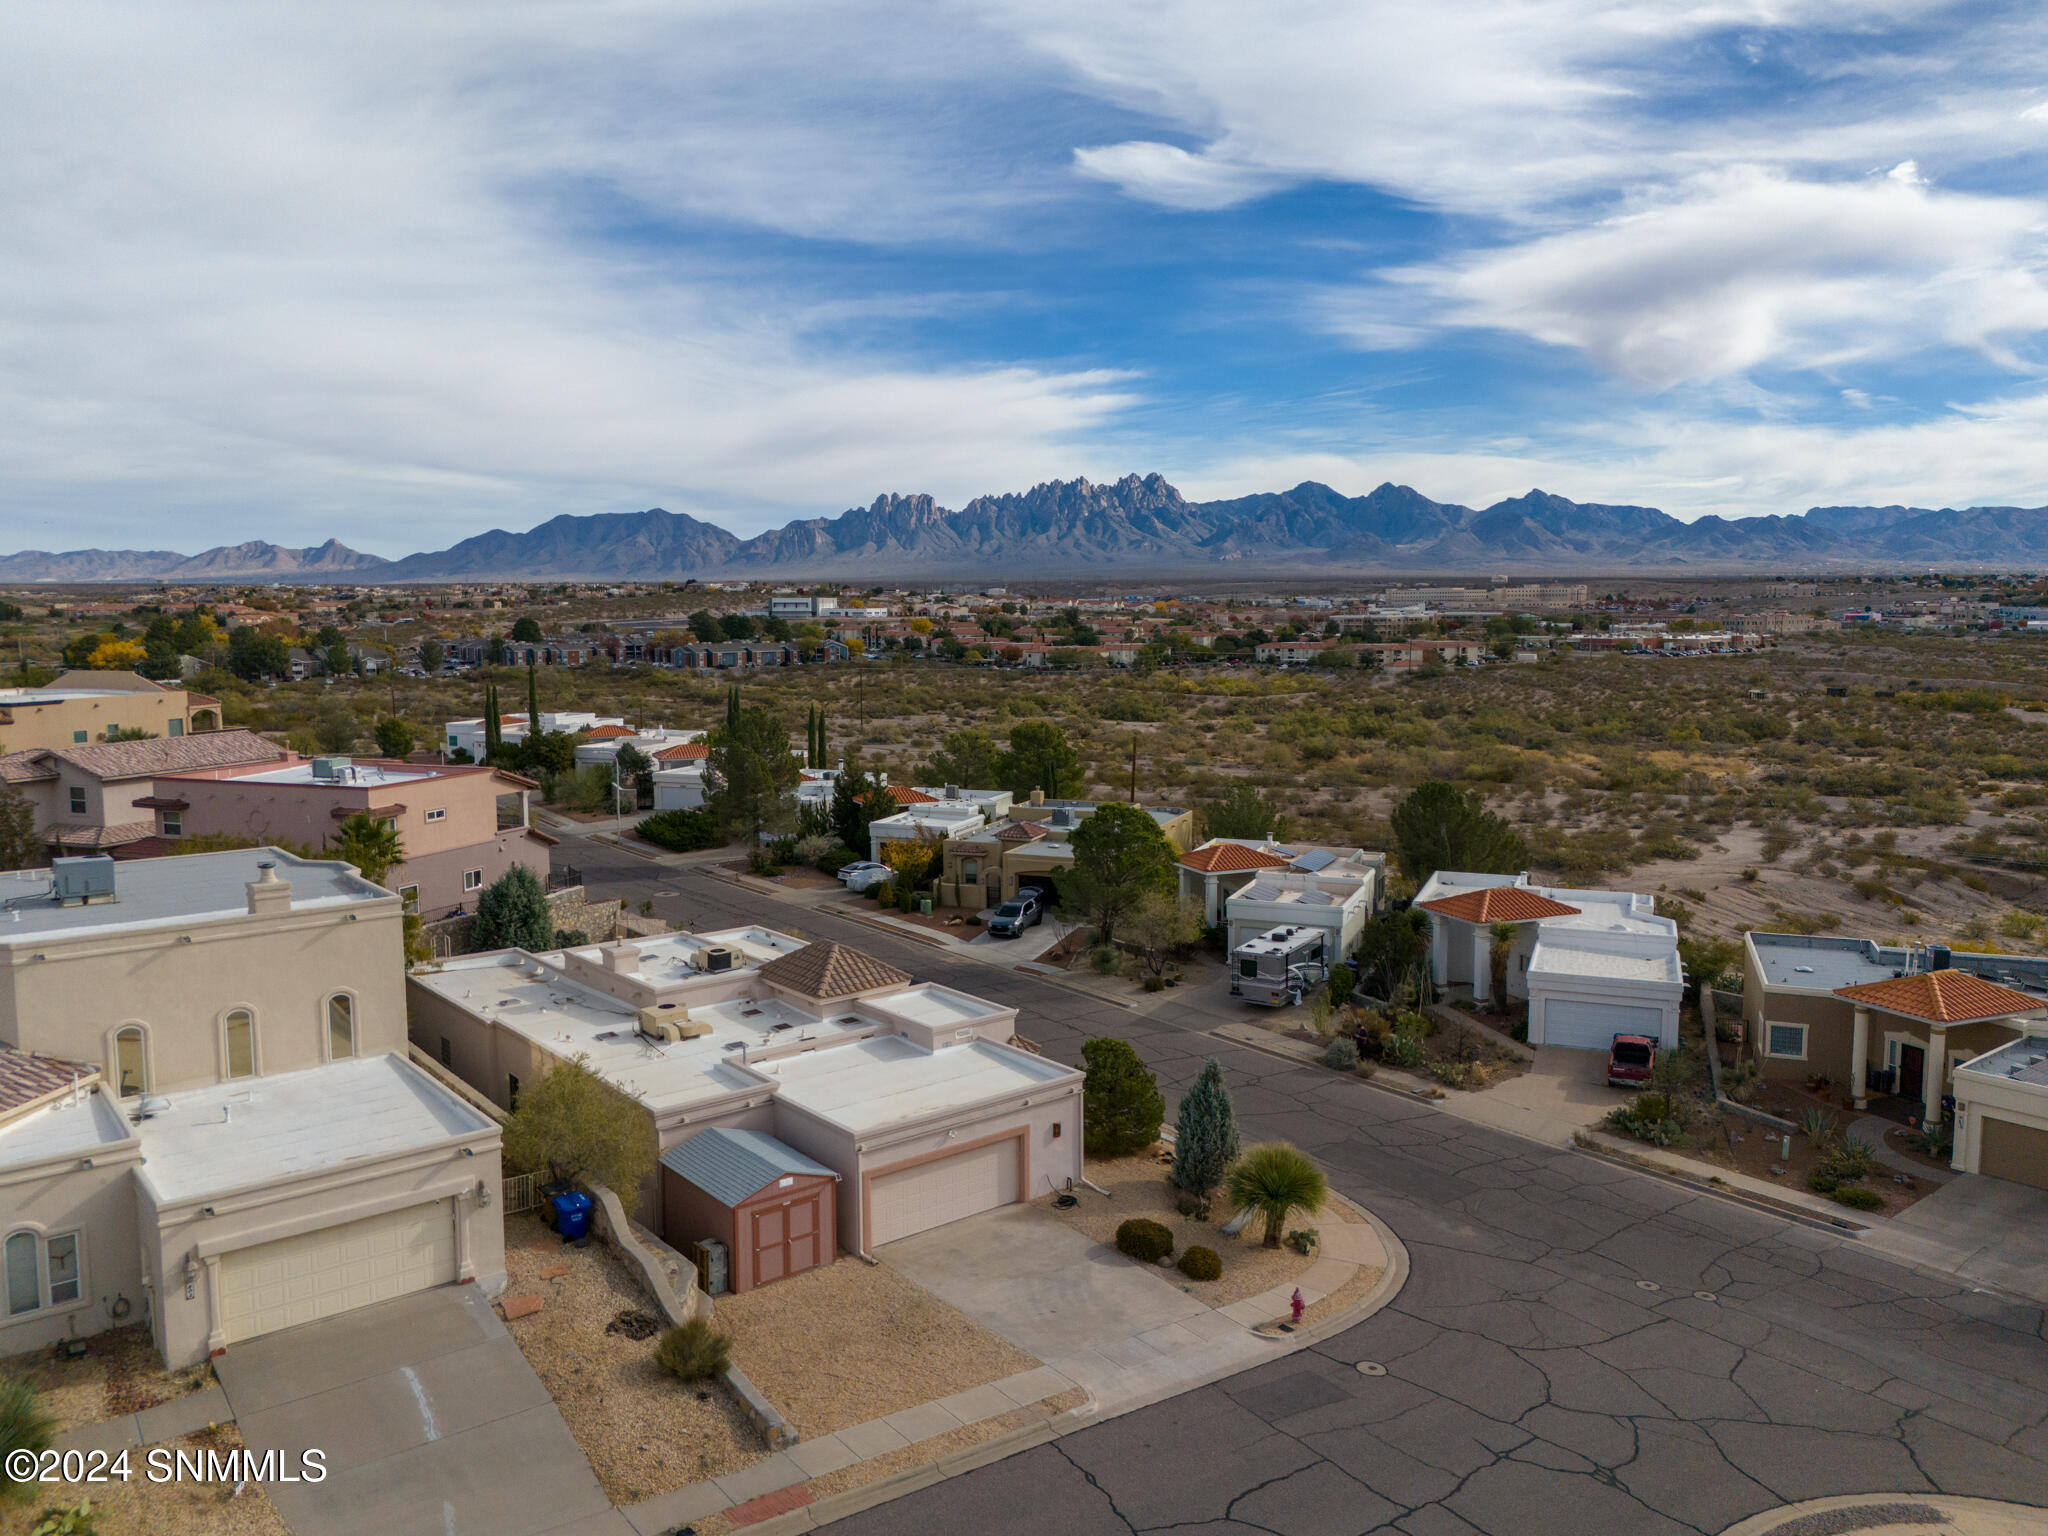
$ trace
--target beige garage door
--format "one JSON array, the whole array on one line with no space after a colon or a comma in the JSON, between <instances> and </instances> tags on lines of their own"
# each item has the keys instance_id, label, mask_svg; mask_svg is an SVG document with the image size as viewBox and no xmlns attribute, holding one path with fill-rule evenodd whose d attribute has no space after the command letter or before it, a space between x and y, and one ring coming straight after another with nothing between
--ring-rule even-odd
<instances>
[{"instance_id":1,"label":"beige garage door","mask_svg":"<svg viewBox=\"0 0 2048 1536\"><path fill-rule=\"evenodd\" d=\"M2048 1190L2048 1132L1985 1114L1981 1111L1980 1173Z\"/></svg>"},{"instance_id":2,"label":"beige garage door","mask_svg":"<svg viewBox=\"0 0 2048 1536\"><path fill-rule=\"evenodd\" d=\"M879 1245L1018 1200L1018 1140L1007 1139L967 1152L921 1164L900 1172L879 1174L871 1181L871 1244Z\"/></svg>"},{"instance_id":3,"label":"beige garage door","mask_svg":"<svg viewBox=\"0 0 2048 1536\"><path fill-rule=\"evenodd\" d=\"M229 1253L220 1264L224 1333L229 1344L455 1280L455 1245L450 1205L445 1199Z\"/></svg>"}]
</instances>

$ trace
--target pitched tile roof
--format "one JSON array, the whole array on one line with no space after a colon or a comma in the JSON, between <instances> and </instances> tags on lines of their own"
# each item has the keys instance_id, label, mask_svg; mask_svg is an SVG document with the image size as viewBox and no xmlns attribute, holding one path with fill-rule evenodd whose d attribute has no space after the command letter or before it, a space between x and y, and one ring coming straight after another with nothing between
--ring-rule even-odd
<instances>
[{"instance_id":1,"label":"pitched tile roof","mask_svg":"<svg viewBox=\"0 0 2048 1536\"><path fill-rule=\"evenodd\" d=\"M1219 842L1192 850L1179 858L1181 865L1202 872L1211 873L1266 869L1288 867L1289 860L1260 848L1227 842Z\"/></svg>"},{"instance_id":2,"label":"pitched tile roof","mask_svg":"<svg viewBox=\"0 0 2048 1536\"><path fill-rule=\"evenodd\" d=\"M905 985L911 981L909 974L884 961L832 941L816 941L761 966L758 976L783 988L816 999L838 998L887 987Z\"/></svg>"},{"instance_id":3,"label":"pitched tile roof","mask_svg":"<svg viewBox=\"0 0 2048 1536\"><path fill-rule=\"evenodd\" d=\"M97 1067L22 1051L10 1046L0 1045L0 1112L16 1109L69 1086L76 1080L91 1080L98 1075Z\"/></svg>"},{"instance_id":4,"label":"pitched tile roof","mask_svg":"<svg viewBox=\"0 0 2048 1536\"><path fill-rule=\"evenodd\" d=\"M599 725L583 733L586 738L591 740L625 738L633 737L638 733L626 727L614 725Z\"/></svg>"},{"instance_id":5,"label":"pitched tile roof","mask_svg":"<svg viewBox=\"0 0 2048 1536\"><path fill-rule=\"evenodd\" d=\"M1037 822L1010 822L998 830L994 835L998 841L1008 843L1024 843L1046 836L1046 829Z\"/></svg>"},{"instance_id":6,"label":"pitched tile roof","mask_svg":"<svg viewBox=\"0 0 2048 1536\"><path fill-rule=\"evenodd\" d=\"M704 742L678 744L662 749L652 754L654 760L672 763L690 761L708 761L709 748Z\"/></svg>"},{"instance_id":7,"label":"pitched tile roof","mask_svg":"<svg viewBox=\"0 0 2048 1536\"><path fill-rule=\"evenodd\" d=\"M1947 969L1835 989L1835 995L1866 1006L1935 1023L1960 1023L2040 1012L2046 1005L2043 1000L1960 970Z\"/></svg>"},{"instance_id":8,"label":"pitched tile roof","mask_svg":"<svg viewBox=\"0 0 2048 1536\"><path fill-rule=\"evenodd\" d=\"M245 728L220 731L133 741L74 745L48 749L55 757L99 779L121 779L287 759L292 754Z\"/></svg>"},{"instance_id":9,"label":"pitched tile roof","mask_svg":"<svg viewBox=\"0 0 2048 1536\"><path fill-rule=\"evenodd\" d=\"M0 782L19 784L54 779L58 776L55 756L46 749L32 748L0 756Z\"/></svg>"},{"instance_id":10,"label":"pitched tile roof","mask_svg":"<svg viewBox=\"0 0 2048 1536\"><path fill-rule=\"evenodd\" d=\"M1499 886L1438 899L1420 904L1428 911L1475 924L1514 923L1579 914L1579 909L1551 899L1525 887Z\"/></svg>"},{"instance_id":11,"label":"pitched tile roof","mask_svg":"<svg viewBox=\"0 0 2048 1536\"><path fill-rule=\"evenodd\" d=\"M45 834L47 839L67 850L114 848L155 836L158 830L154 821L141 821L97 827L54 827Z\"/></svg>"},{"instance_id":12,"label":"pitched tile roof","mask_svg":"<svg viewBox=\"0 0 2048 1536\"><path fill-rule=\"evenodd\" d=\"M899 807L912 805L940 803L942 797L929 794L913 787L903 786L891 786L886 789Z\"/></svg>"}]
</instances>

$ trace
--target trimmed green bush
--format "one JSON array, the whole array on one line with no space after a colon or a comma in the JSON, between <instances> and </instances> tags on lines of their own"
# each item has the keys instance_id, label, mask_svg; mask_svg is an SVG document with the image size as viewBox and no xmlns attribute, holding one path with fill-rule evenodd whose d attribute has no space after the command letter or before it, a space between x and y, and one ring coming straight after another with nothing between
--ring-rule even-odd
<instances>
[{"instance_id":1,"label":"trimmed green bush","mask_svg":"<svg viewBox=\"0 0 2048 1536\"><path fill-rule=\"evenodd\" d=\"M1085 1071L1083 1097L1084 1149L1093 1155L1115 1157L1142 1151L1158 1140L1164 1116L1164 1104L1155 1077L1128 1042L1108 1037L1085 1040L1082 1049Z\"/></svg>"},{"instance_id":2,"label":"trimmed green bush","mask_svg":"<svg viewBox=\"0 0 2048 1536\"><path fill-rule=\"evenodd\" d=\"M1118 1251L1143 1263L1155 1263L1171 1254L1173 1247L1173 1238L1170 1230L1158 1221L1140 1217L1127 1219L1118 1226L1115 1240Z\"/></svg>"},{"instance_id":3,"label":"trimmed green bush","mask_svg":"<svg viewBox=\"0 0 2048 1536\"><path fill-rule=\"evenodd\" d=\"M717 818L706 809L660 811L641 820L635 828L639 836L671 851L690 852L721 846L726 840Z\"/></svg>"},{"instance_id":4,"label":"trimmed green bush","mask_svg":"<svg viewBox=\"0 0 2048 1536\"><path fill-rule=\"evenodd\" d=\"M1884 1204L1883 1196L1874 1191L1857 1187L1845 1187L1834 1190L1832 1197L1836 1202L1855 1209L1867 1211L1881 1209Z\"/></svg>"},{"instance_id":5,"label":"trimmed green bush","mask_svg":"<svg viewBox=\"0 0 2048 1536\"><path fill-rule=\"evenodd\" d=\"M1823 1172L1816 1171L1808 1175L1807 1181L1809 1188L1820 1194L1833 1195L1839 1187L1839 1181Z\"/></svg>"},{"instance_id":6,"label":"trimmed green bush","mask_svg":"<svg viewBox=\"0 0 2048 1536\"><path fill-rule=\"evenodd\" d=\"M1219 1255L1213 1250L1205 1246L1197 1245L1190 1247L1183 1252L1178 1262L1179 1271L1190 1280L1208 1282L1220 1279L1222 1268Z\"/></svg>"},{"instance_id":7,"label":"trimmed green bush","mask_svg":"<svg viewBox=\"0 0 2048 1536\"><path fill-rule=\"evenodd\" d=\"M729 1340L704 1319L692 1318L663 1332L655 1351L655 1362L682 1381L695 1382L712 1379L722 1374L729 1364Z\"/></svg>"}]
</instances>

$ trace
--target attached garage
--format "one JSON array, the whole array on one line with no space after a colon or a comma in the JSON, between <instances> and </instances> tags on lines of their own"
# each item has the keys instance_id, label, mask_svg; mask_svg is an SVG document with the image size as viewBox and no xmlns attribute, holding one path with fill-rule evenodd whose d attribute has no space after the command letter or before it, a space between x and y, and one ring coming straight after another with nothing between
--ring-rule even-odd
<instances>
[{"instance_id":1,"label":"attached garage","mask_svg":"<svg viewBox=\"0 0 2048 1536\"><path fill-rule=\"evenodd\" d=\"M686 1252L695 1243L712 1239L727 1246L729 1287L739 1293L834 1262L837 1255L836 1188L839 1176L829 1168L771 1136L758 1132L711 1127L661 1155L664 1233L668 1242Z\"/></svg>"},{"instance_id":2,"label":"attached garage","mask_svg":"<svg viewBox=\"0 0 2048 1536\"><path fill-rule=\"evenodd\" d=\"M439 1200L222 1254L219 1274L221 1321L226 1342L230 1344L456 1280L457 1256L452 1201Z\"/></svg>"},{"instance_id":3,"label":"attached garage","mask_svg":"<svg viewBox=\"0 0 2048 1536\"><path fill-rule=\"evenodd\" d=\"M1540 1041L1536 1029L1531 1030L1531 1042L1570 1048L1607 1051L1616 1033L1638 1034L1661 1040L1664 1034L1663 1011L1655 1006L1607 1003L1551 995L1543 999L1543 1016Z\"/></svg>"},{"instance_id":4,"label":"attached garage","mask_svg":"<svg viewBox=\"0 0 2048 1536\"><path fill-rule=\"evenodd\" d=\"M2048 1130L1999 1117L1995 1114L1982 1114L1978 1130L1980 1139L1978 1173L2048 1190Z\"/></svg>"},{"instance_id":5,"label":"attached garage","mask_svg":"<svg viewBox=\"0 0 2048 1536\"><path fill-rule=\"evenodd\" d=\"M1020 1200L1024 1137L1019 1133L956 1153L925 1156L908 1165L876 1170L868 1176L869 1248L874 1247Z\"/></svg>"}]
</instances>

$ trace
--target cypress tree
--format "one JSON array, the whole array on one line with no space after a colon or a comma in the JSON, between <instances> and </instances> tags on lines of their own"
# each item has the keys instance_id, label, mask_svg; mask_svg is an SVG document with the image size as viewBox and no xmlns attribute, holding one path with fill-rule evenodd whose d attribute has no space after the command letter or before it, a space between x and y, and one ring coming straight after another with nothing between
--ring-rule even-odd
<instances>
[{"instance_id":1,"label":"cypress tree","mask_svg":"<svg viewBox=\"0 0 2048 1536\"><path fill-rule=\"evenodd\" d=\"M1221 1184L1227 1169L1239 1153L1239 1140L1232 1103L1218 1060L1209 1057L1197 1081L1180 1102L1176 1123L1176 1144L1171 1179L1176 1186L1192 1194L1205 1196Z\"/></svg>"},{"instance_id":2,"label":"cypress tree","mask_svg":"<svg viewBox=\"0 0 2048 1536\"><path fill-rule=\"evenodd\" d=\"M538 737L541 729L537 685L537 668L531 660L528 664L528 740Z\"/></svg>"},{"instance_id":3,"label":"cypress tree","mask_svg":"<svg viewBox=\"0 0 2048 1536\"><path fill-rule=\"evenodd\" d=\"M501 742L500 723L497 687L494 683L485 686L483 754L487 760L496 754Z\"/></svg>"},{"instance_id":4,"label":"cypress tree","mask_svg":"<svg viewBox=\"0 0 2048 1536\"><path fill-rule=\"evenodd\" d=\"M817 707L817 761L816 766L822 769L830 767L827 731L827 718L824 706L820 703Z\"/></svg>"}]
</instances>

